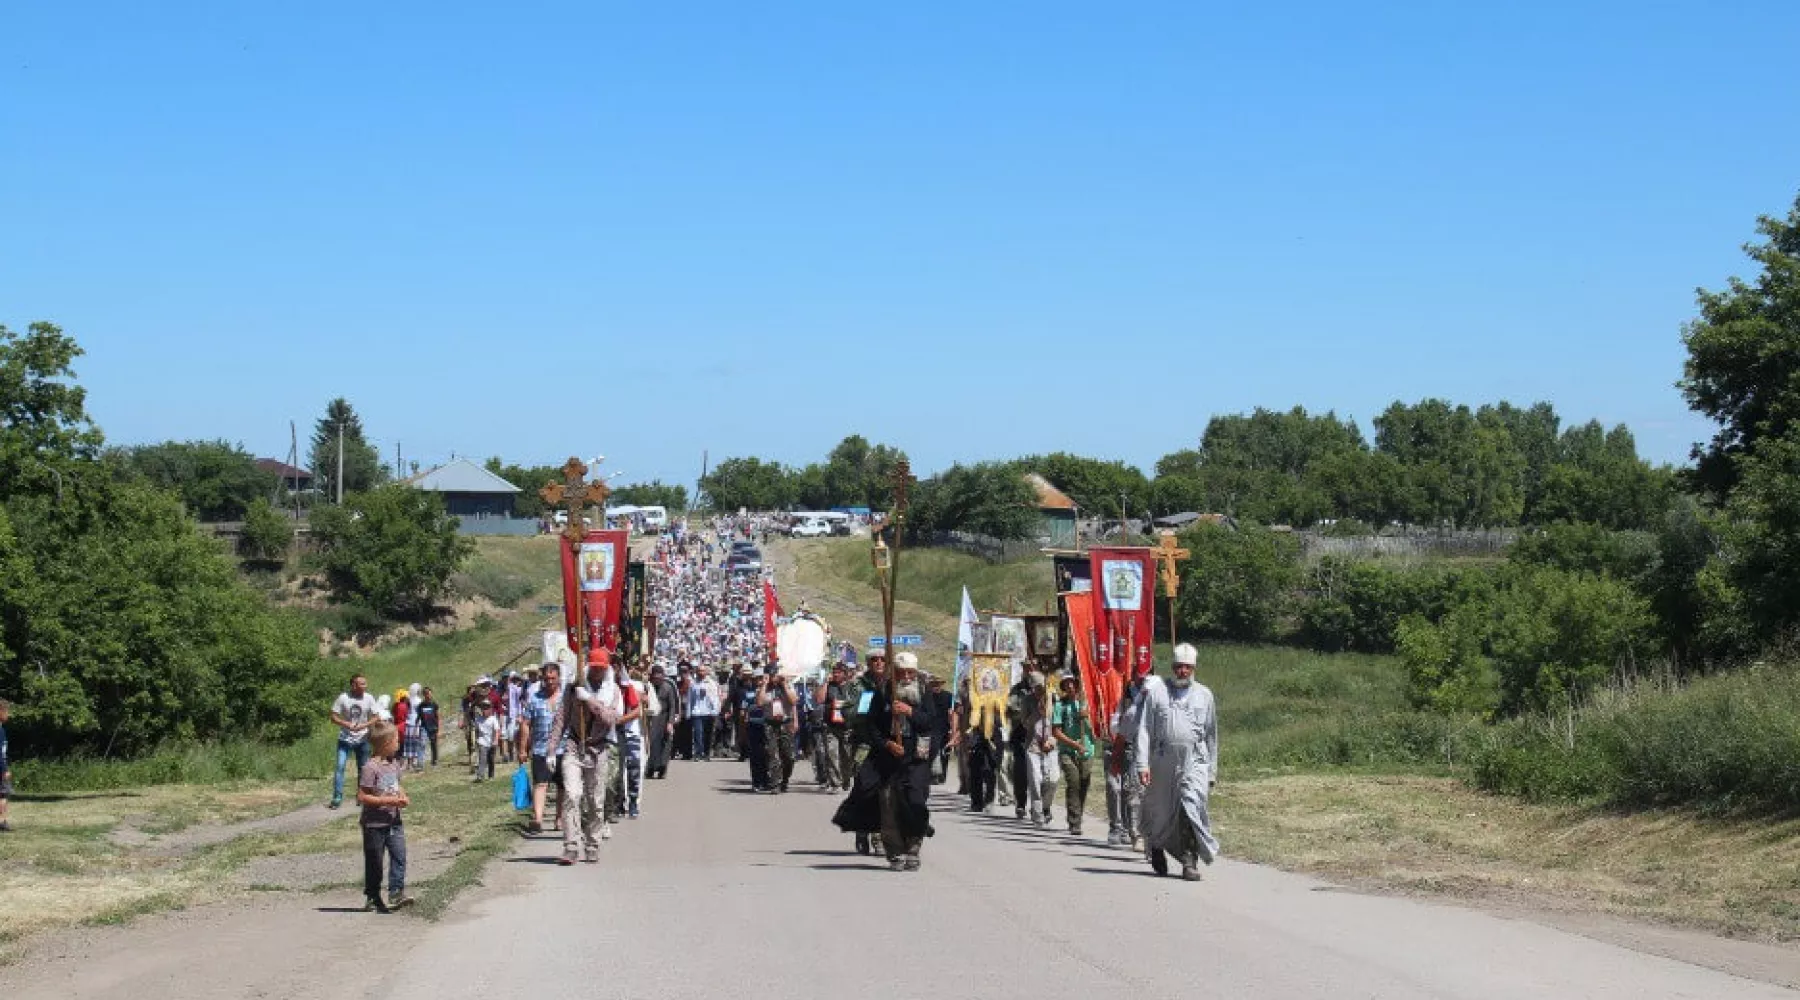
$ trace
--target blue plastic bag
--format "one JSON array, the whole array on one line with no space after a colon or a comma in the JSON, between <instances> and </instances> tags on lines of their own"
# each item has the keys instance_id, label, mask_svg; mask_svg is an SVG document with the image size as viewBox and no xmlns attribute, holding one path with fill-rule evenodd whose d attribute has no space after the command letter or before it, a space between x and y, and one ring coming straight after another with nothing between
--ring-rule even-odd
<instances>
[{"instance_id":1,"label":"blue plastic bag","mask_svg":"<svg viewBox=\"0 0 1800 1000\"><path fill-rule=\"evenodd\" d=\"M513 783L513 803L515 810L527 810L532 806L530 779L525 767L521 766L515 772Z\"/></svg>"}]
</instances>

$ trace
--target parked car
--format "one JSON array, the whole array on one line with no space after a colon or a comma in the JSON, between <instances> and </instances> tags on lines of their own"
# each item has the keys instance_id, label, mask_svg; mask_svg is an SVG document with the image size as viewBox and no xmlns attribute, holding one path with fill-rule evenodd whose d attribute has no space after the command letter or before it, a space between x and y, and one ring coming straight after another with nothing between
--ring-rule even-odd
<instances>
[{"instance_id":1,"label":"parked car","mask_svg":"<svg viewBox=\"0 0 1800 1000\"><path fill-rule=\"evenodd\" d=\"M792 536L796 538L810 538L825 537L832 533L830 526L824 522L814 520L800 523L792 529Z\"/></svg>"}]
</instances>

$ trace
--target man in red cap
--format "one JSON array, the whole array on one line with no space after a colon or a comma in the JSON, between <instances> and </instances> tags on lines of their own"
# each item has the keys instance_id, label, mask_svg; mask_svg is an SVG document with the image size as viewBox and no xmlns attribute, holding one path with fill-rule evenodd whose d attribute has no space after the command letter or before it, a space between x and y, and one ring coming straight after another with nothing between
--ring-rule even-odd
<instances>
[{"instance_id":1,"label":"man in red cap","mask_svg":"<svg viewBox=\"0 0 1800 1000\"><path fill-rule=\"evenodd\" d=\"M598 862L600 840L610 836L605 820L605 796L618 767L617 728L624 708L621 691L613 676L608 650L598 646L589 652L586 672L580 682L571 684L562 702L568 708L560 767L563 786L561 825L565 847L558 864L573 865L580 850L583 861Z\"/></svg>"}]
</instances>

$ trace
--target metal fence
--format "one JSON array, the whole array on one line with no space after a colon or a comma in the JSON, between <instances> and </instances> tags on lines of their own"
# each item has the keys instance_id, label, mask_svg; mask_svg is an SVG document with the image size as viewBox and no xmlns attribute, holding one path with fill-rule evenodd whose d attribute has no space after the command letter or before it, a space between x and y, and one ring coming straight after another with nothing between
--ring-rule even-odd
<instances>
[{"instance_id":1,"label":"metal fence","mask_svg":"<svg viewBox=\"0 0 1800 1000\"><path fill-rule=\"evenodd\" d=\"M1427 530L1407 532L1402 534L1336 537L1309 531L1298 532L1304 553L1309 559L1330 556L1347 558L1453 556L1498 556L1519 537L1518 529Z\"/></svg>"}]
</instances>

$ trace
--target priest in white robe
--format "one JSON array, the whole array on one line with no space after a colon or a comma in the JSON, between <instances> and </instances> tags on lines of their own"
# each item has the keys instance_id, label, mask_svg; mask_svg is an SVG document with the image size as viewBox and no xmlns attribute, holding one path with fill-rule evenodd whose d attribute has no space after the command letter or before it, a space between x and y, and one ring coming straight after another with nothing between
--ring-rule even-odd
<instances>
[{"instance_id":1,"label":"priest in white robe","mask_svg":"<svg viewBox=\"0 0 1800 1000\"><path fill-rule=\"evenodd\" d=\"M1173 855L1182 868L1182 877L1190 882L1200 880L1199 863L1211 864L1219 855L1219 845L1212 831L1208 806L1209 792L1217 777L1218 733L1216 706L1211 690L1193 679L1198 650L1186 643L1175 647L1173 677L1167 681L1153 676L1145 679L1141 698L1142 716L1135 740L1138 778L1145 788L1141 803L1141 830L1151 865L1160 876L1169 873L1168 856Z\"/></svg>"}]
</instances>

